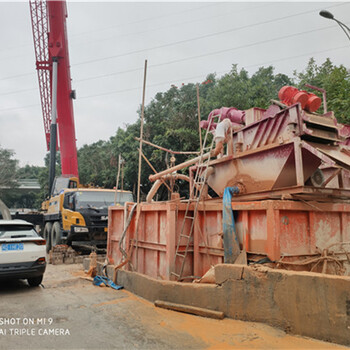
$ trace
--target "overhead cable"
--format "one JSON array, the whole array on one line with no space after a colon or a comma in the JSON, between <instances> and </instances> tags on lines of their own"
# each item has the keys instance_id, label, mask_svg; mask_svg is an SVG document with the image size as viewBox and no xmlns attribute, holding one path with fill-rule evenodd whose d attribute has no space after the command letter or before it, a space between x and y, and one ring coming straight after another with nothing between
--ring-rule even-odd
<instances>
[{"instance_id":1,"label":"overhead cable","mask_svg":"<svg viewBox=\"0 0 350 350\"><path fill-rule=\"evenodd\" d=\"M124 53L88 60L80 62L74 64L74 66L103 61L111 59L123 57L143 52L173 46L194 41L229 33L240 30L254 27L260 25L271 23L306 14L311 13L319 10L317 9L307 11L299 13L276 18L269 20L246 25L218 32L212 33L178 41L160 45L148 48L131 51ZM330 26L325 28L331 28ZM340 6L339 4L335 6Z\"/></svg>"}]
</instances>

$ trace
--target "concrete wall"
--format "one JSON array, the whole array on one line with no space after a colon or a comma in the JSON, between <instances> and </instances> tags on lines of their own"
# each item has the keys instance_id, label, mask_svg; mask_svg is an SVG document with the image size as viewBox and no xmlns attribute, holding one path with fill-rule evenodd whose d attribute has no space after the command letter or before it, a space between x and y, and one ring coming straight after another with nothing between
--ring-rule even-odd
<instances>
[{"instance_id":1,"label":"concrete wall","mask_svg":"<svg viewBox=\"0 0 350 350\"><path fill-rule=\"evenodd\" d=\"M224 312L226 317L248 321L263 322L283 329L288 332L342 344L350 345L350 277L331 276L313 273L275 270L260 266L256 267L220 264L215 266L215 274L216 284L204 284L182 283L157 280L138 273L119 270L117 277L117 283L124 286L128 290L150 301L161 300L201 307Z\"/></svg>"}]
</instances>

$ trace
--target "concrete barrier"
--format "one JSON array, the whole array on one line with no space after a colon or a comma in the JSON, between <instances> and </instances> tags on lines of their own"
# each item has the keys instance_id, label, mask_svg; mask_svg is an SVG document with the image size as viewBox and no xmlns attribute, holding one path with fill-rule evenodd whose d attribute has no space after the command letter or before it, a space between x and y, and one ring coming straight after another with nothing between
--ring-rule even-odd
<instances>
[{"instance_id":1,"label":"concrete barrier","mask_svg":"<svg viewBox=\"0 0 350 350\"><path fill-rule=\"evenodd\" d=\"M117 283L124 286L128 290L150 301L160 300L206 308L224 312L227 317L248 321L263 322L283 329L287 332L346 345L350 345L350 277L324 275L315 273L275 270L260 266L254 267L250 266L221 264L215 266L215 272L216 284L205 284L183 283L159 280L134 272L119 270L117 276Z\"/></svg>"}]
</instances>

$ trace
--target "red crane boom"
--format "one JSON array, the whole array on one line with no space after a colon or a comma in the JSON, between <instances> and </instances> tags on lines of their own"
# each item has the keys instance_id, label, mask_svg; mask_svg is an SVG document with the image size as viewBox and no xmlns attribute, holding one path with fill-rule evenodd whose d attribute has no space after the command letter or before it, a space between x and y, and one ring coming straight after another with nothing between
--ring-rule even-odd
<instances>
[{"instance_id":1,"label":"red crane boom","mask_svg":"<svg viewBox=\"0 0 350 350\"><path fill-rule=\"evenodd\" d=\"M73 108L73 104L74 92L71 87L71 82L69 58L66 22L67 14L66 1L51 1L29 0L36 60L36 66L38 77L46 140L48 149L50 142L50 132L52 109L52 94L53 88L52 69L54 61L57 61L57 121L59 137L59 146L61 157L61 161L62 175L73 175L78 177L78 167L76 143Z\"/></svg>"}]
</instances>

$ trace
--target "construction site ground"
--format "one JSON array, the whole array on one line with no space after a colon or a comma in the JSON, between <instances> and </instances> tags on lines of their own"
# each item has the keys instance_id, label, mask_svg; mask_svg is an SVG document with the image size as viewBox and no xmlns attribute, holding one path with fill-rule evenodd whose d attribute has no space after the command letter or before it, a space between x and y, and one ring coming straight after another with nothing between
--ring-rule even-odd
<instances>
[{"instance_id":1,"label":"construction site ground","mask_svg":"<svg viewBox=\"0 0 350 350\"><path fill-rule=\"evenodd\" d=\"M51 348L62 349L66 348L103 349L233 349L327 349L345 347L308 338L289 335L278 329L259 323L245 322L229 319L215 320L157 308L151 303L125 290L116 290L106 287L96 287L91 282L80 277L86 276L80 263L71 265L48 265L42 287L30 288L25 281L1 281L0 288L1 311L0 320L0 349L44 349ZM5 318L14 324L4 325ZM35 324L25 324L34 321Z\"/></svg>"}]
</instances>

